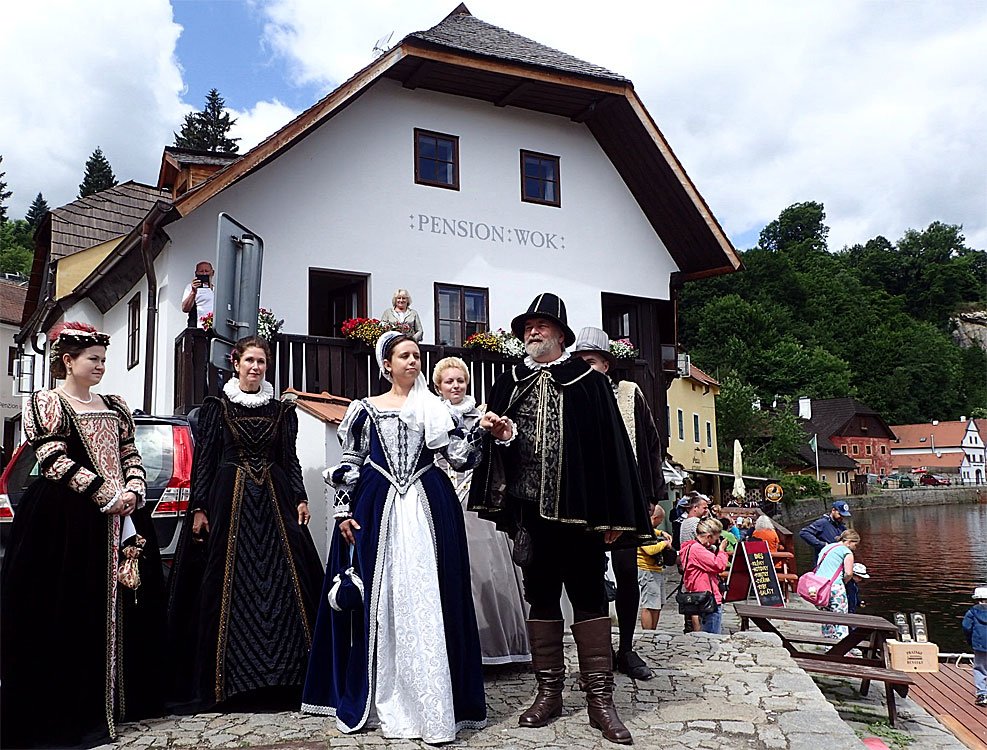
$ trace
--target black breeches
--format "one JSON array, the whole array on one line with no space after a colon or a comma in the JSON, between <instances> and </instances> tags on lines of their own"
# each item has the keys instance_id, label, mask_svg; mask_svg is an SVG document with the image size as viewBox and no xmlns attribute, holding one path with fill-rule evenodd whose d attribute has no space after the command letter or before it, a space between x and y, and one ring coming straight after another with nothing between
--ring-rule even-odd
<instances>
[{"instance_id":1,"label":"black breeches","mask_svg":"<svg viewBox=\"0 0 987 750\"><path fill-rule=\"evenodd\" d=\"M529 518L526 513L525 525L531 536L534 553L532 563L523 569L525 599L530 605L529 619L546 620L561 620L562 616L560 602L563 586L573 607L575 622L607 616L608 608L604 583L606 560L602 532L587 532L581 525L547 521L539 517Z\"/></svg>"},{"instance_id":2,"label":"black breeches","mask_svg":"<svg viewBox=\"0 0 987 750\"><path fill-rule=\"evenodd\" d=\"M619 636L619 652L625 652L631 650L634 631L637 621L640 598L637 569L637 552L635 548L612 550L611 560L614 572L616 587L616 595L615 606L618 622Z\"/></svg>"}]
</instances>

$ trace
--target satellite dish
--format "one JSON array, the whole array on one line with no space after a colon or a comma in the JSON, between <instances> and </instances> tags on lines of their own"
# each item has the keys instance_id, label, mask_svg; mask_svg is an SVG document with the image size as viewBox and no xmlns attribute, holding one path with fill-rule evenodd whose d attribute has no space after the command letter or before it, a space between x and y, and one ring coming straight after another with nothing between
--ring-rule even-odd
<instances>
[{"instance_id":1,"label":"satellite dish","mask_svg":"<svg viewBox=\"0 0 987 750\"><path fill-rule=\"evenodd\" d=\"M384 37L379 38L373 47L372 54L374 59L378 58L389 50L391 38L393 37L394 31L392 30L389 34Z\"/></svg>"}]
</instances>

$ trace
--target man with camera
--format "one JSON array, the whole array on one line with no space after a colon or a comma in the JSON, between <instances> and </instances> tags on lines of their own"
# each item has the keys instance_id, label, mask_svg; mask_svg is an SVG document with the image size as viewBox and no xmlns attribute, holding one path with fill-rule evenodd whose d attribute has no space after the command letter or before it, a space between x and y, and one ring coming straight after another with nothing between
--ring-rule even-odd
<instances>
[{"instance_id":1,"label":"man with camera","mask_svg":"<svg viewBox=\"0 0 987 750\"><path fill-rule=\"evenodd\" d=\"M195 279L185 288L181 306L182 311L189 315L188 327L192 328L200 326L203 317L212 313L214 309L214 290L212 279L215 270L209 261L200 261L195 267Z\"/></svg>"}]
</instances>

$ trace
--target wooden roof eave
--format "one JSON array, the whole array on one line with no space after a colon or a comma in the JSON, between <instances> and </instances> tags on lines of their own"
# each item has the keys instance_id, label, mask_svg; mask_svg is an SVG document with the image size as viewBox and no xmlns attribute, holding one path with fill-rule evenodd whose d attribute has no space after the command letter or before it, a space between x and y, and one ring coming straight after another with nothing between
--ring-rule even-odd
<instances>
[{"instance_id":1,"label":"wooden roof eave","mask_svg":"<svg viewBox=\"0 0 987 750\"><path fill-rule=\"evenodd\" d=\"M420 58L424 61L443 63L482 70L491 73L514 77L538 82L591 90L599 93L623 96L630 87L628 83L580 75L518 62L514 62L463 51L454 50L414 38L406 38L400 46L405 48L407 56Z\"/></svg>"},{"instance_id":2,"label":"wooden roof eave","mask_svg":"<svg viewBox=\"0 0 987 750\"><path fill-rule=\"evenodd\" d=\"M693 280L726 274L741 270L743 265L739 255L706 203L649 113L633 88L629 88L625 95L655 146L669 165L676 177L680 185L699 214L724 255L727 263L721 266L694 271L683 271L683 280Z\"/></svg>"},{"instance_id":3,"label":"wooden roof eave","mask_svg":"<svg viewBox=\"0 0 987 750\"><path fill-rule=\"evenodd\" d=\"M354 100L390 68L405 57L404 47L398 45L361 70L315 105L307 110L245 154L243 158L220 170L200 185L179 197L173 204L182 217L186 216L218 193L265 165Z\"/></svg>"}]
</instances>

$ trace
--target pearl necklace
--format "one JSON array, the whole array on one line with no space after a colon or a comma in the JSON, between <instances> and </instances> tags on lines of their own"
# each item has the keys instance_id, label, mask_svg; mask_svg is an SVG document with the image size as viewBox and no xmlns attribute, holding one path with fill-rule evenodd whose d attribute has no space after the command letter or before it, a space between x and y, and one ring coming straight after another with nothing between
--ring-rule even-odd
<instances>
[{"instance_id":1,"label":"pearl necklace","mask_svg":"<svg viewBox=\"0 0 987 750\"><path fill-rule=\"evenodd\" d=\"M95 395L91 393L89 399L85 400L78 397L70 394L62 388L58 390L60 390L65 396L82 404L86 404L87 405L92 403Z\"/></svg>"}]
</instances>

